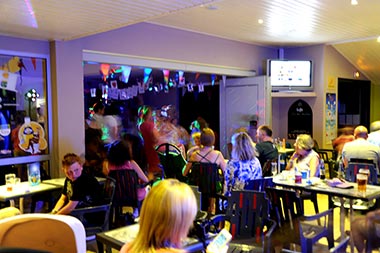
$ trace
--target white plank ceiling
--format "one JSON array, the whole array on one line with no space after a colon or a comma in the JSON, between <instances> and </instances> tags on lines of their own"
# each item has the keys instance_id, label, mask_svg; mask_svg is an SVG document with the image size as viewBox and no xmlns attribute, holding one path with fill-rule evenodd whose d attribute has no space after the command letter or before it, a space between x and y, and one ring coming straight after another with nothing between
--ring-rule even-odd
<instances>
[{"instance_id":1,"label":"white plank ceiling","mask_svg":"<svg viewBox=\"0 0 380 253\"><path fill-rule=\"evenodd\" d=\"M0 34L4 35L41 40L70 40L142 22L147 22L258 45L278 47L287 47L320 44L331 44L345 57L374 83L380 85L380 44L376 40L380 33L380 0L358 0L358 5L351 5L351 0L172 0L0 0ZM264 21L260 25L258 19Z\"/></svg>"}]
</instances>

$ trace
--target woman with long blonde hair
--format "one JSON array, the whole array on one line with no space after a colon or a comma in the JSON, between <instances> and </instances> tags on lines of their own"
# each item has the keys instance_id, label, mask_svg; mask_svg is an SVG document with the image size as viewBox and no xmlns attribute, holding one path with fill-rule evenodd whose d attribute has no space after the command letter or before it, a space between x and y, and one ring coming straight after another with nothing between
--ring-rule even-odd
<instances>
[{"instance_id":1,"label":"woman with long blonde hair","mask_svg":"<svg viewBox=\"0 0 380 253\"><path fill-rule=\"evenodd\" d=\"M135 240L124 245L120 252L127 253L182 252L186 251L181 250L182 244L182 240L186 238L197 212L197 208L196 199L192 190L188 185L175 179L167 179L162 181L157 185L152 188L143 203L139 223L139 231Z\"/></svg>"}]
</instances>

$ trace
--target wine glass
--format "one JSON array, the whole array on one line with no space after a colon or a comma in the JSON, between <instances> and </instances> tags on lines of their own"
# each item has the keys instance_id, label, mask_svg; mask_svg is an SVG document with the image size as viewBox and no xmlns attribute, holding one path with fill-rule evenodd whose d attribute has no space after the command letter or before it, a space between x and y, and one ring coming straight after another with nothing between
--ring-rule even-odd
<instances>
[{"instance_id":1,"label":"wine glass","mask_svg":"<svg viewBox=\"0 0 380 253\"><path fill-rule=\"evenodd\" d=\"M271 171L273 176L276 176L278 172L277 167L277 163L276 162L272 162L271 165Z\"/></svg>"}]
</instances>

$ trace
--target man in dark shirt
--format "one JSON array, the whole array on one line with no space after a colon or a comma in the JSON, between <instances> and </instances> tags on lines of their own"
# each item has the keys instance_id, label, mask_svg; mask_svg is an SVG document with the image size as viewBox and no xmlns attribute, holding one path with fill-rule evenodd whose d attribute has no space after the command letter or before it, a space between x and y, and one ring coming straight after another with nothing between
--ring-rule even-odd
<instances>
[{"instance_id":1,"label":"man in dark shirt","mask_svg":"<svg viewBox=\"0 0 380 253\"><path fill-rule=\"evenodd\" d=\"M273 142L272 134L272 130L268 126L264 125L261 125L257 130L257 142L256 146L257 156L260 162L262 169L263 167L265 162L269 160L279 159L278 158L278 151L276 147Z\"/></svg>"},{"instance_id":2,"label":"man in dark shirt","mask_svg":"<svg viewBox=\"0 0 380 253\"><path fill-rule=\"evenodd\" d=\"M61 196L56 205L53 209L52 214L68 214L76 208L93 205L97 201L100 196L100 186L98 182L95 177L84 174L82 174L82 163L80 157L75 154L71 153L65 155L62 164L66 177L63 190Z\"/></svg>"}]
</instances>

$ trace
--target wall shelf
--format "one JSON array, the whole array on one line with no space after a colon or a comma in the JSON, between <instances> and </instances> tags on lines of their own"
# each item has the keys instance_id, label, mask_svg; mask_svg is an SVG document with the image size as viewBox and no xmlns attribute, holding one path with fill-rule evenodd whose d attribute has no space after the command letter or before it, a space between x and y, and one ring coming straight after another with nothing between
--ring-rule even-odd
<instances>
[{"instance_id":1,"label":"wall shelf","mask_svg":"<svg viewBox=\"0 0 380 253\"><path fill-rule=\"evenodd\" d=\"M272 98L277 97L310 97L315 97L318 95L314 92L271 92L271 94Z\"/></svg>"}]
</instances>

